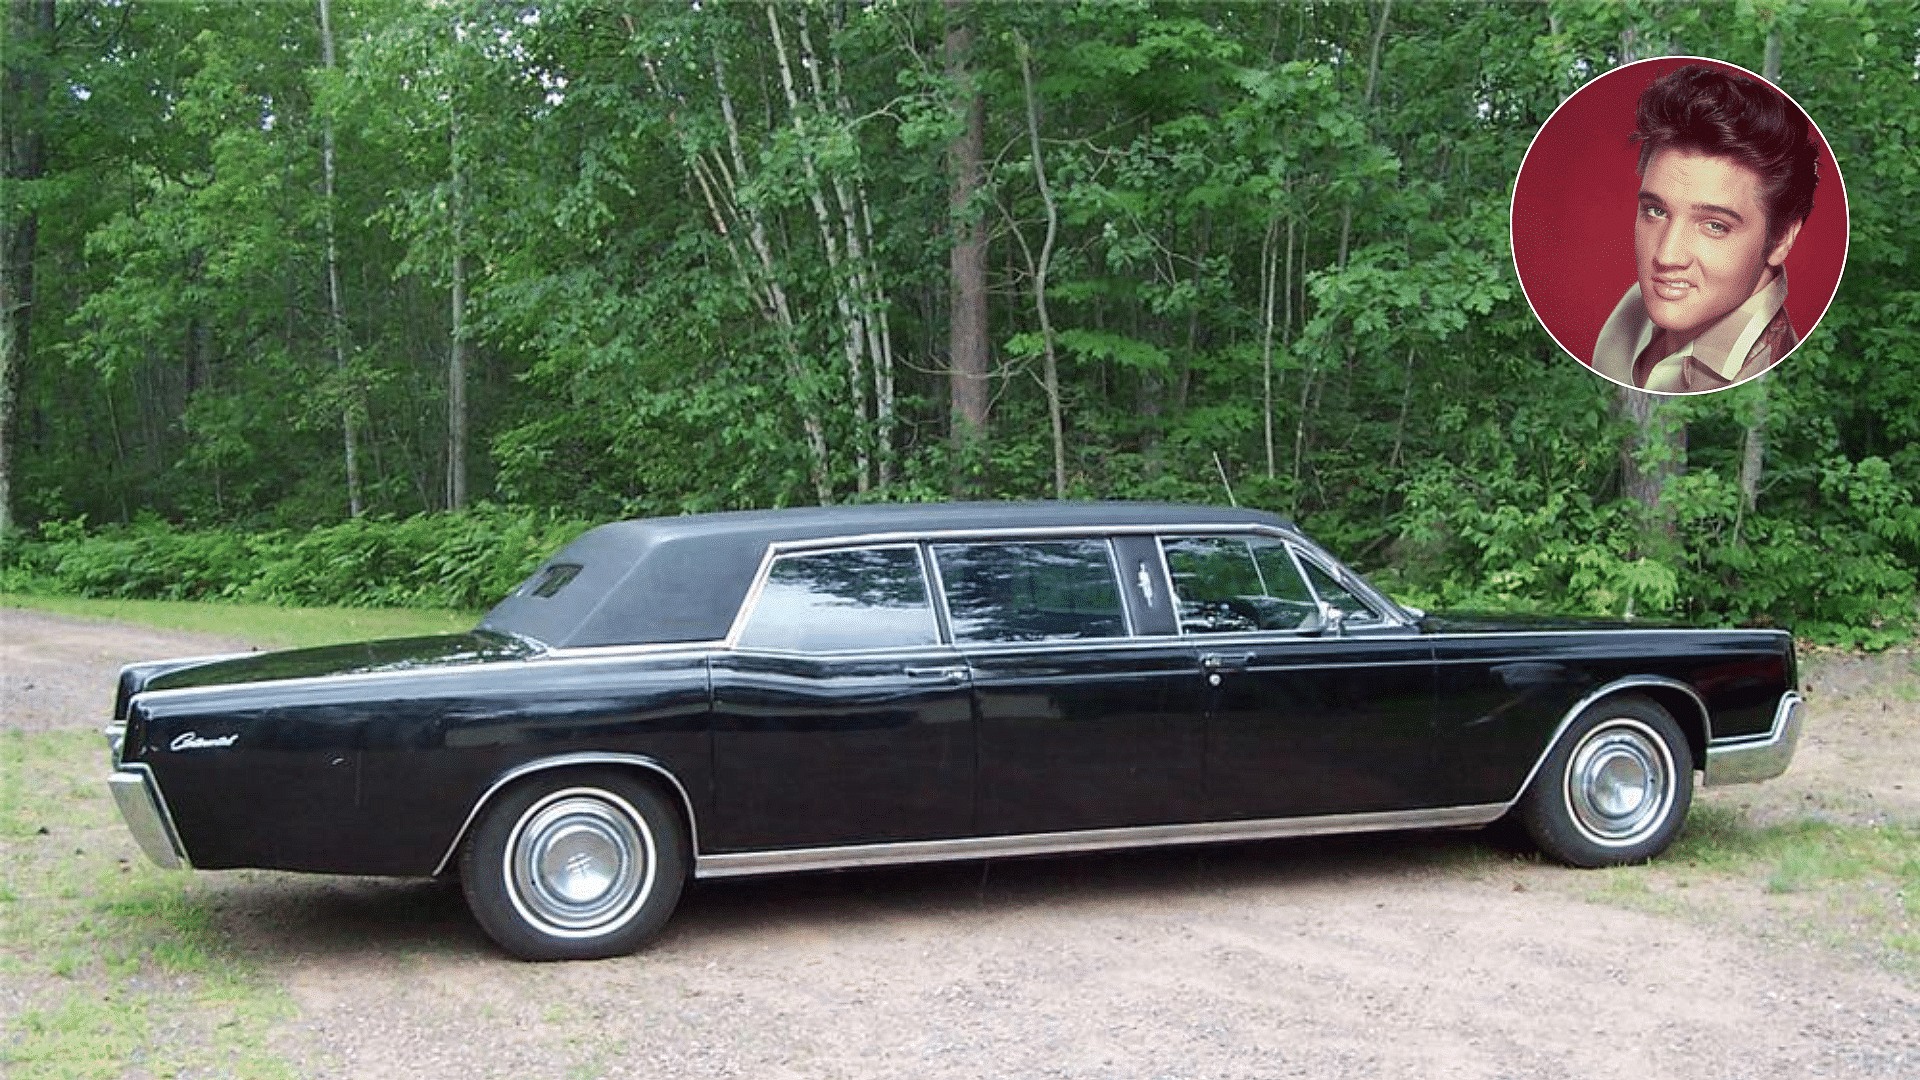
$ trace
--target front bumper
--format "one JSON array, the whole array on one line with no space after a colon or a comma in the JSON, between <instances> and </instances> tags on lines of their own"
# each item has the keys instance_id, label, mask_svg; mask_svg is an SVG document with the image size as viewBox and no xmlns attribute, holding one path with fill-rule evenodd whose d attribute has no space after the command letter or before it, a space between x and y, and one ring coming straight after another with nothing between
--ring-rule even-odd
<instances>
[{"instance_id":1,"label":"front bumper","mask_svg":"<svg viewBox=\"0 0 1920 1080\"><path fill-rule=\"evenodd\" d=\"M1803 729L1806 709L1804 700L1797 692L1787 691L1779 703L1771 730L1764 736L1710 746L1707 751L1704 773L1705 785L1712 786L1762 781L1781 775L1791 762Z\"/></svg>"},{"instance_id":2,"label":"front bumper","mask_svg":"<svg viewBox=\"0 0 1920 1080\"><path fill-rule=\"evenodd\" d=\"M119 759L125 729L117 724L106 731L113 753L114 772L109 776L108 785L123 819L141 850L154 864L167 869L192 869L163 796L148 766L138 763L124 763Z\"/></svg>"}]
</instances>

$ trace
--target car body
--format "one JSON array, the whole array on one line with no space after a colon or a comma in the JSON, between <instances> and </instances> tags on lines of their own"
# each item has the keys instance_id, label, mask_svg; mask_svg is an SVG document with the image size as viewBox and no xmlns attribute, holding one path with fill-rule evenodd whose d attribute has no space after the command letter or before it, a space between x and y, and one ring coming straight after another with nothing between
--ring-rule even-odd
<instances>
[{"instance_id":1,"label":"car body","mask_svg":"<svg viewBox=\"0 0 1920 1080\"><path fill-rule=\"evenodd\" d=\"M1122 503L955 503L724 513L601 525L555 554L466 635L130 665L121 672L112 727L112 789L140 846L160 865L460 878L479 923L511 953L530 958L593 957L630 951L660 930L687 878L1376 830L1484 825L1512 815L1550 856L1588 867L1647 860L1680 830L1699 771L1708 784L1766 779L1787 768L1804 718L1791 637L1782 631L1430 616L1395 604L1281 518L1251 510Z\"/></svg>"}]
</instances>

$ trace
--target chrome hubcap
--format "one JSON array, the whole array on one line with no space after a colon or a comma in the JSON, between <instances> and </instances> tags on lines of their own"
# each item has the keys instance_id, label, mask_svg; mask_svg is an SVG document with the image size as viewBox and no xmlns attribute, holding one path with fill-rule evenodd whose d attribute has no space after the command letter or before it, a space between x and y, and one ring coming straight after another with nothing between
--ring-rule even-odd
<instances>
[{"instance_id":1,"label":"chrome hubcap","mask_svg":"<svg viewBox=\"0 0 1920 1080\"><path fill-rule=\"evenodd\" d=\"M545 932L561 936L586 936L606 933L628 920L651 889L654 870L653 840L637 810L606 790L581 789L554 793L522 815L505 850L513 903L522 916Z\"/></svg>"},{"instance_id":2,"label":"chrome hubcap","mask_svg":"<svg viewBox=\"0 0 1920 1080\"><path fill-rule=\"evenodd\" d=\"M1610 846L1625 846L1640 842L1663 826L1674 800L1674 764L1664 740L1638 721L1621 718L1593 730L1576 749L1568 766L1566 794L1575 824L1593 841Z\"/></svg>"}]
</instances>

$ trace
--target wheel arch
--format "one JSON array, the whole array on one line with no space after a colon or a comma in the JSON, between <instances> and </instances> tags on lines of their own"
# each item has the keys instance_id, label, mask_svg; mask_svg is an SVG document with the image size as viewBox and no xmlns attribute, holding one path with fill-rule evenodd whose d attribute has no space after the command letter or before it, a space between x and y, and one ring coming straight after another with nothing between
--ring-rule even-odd
<instances>
[{"instance_id":1,"label":"wheel arch","mask_svg":"<svg viewBox=\"0 0 1920 1080\"><path fill-rule=\"evenodd\" d=\"M1709 714L1704 702L1693 688L1674 680L1660 679L1616 692L1621 695L1636 694L1650 699L1663 708L1674 720L1686 737L1691 755L1693 771L1704 769L1707 749L1711 738Z\"/></svg>"},{"instance_id":2,"label":"wheel arch","mask_svg":"<svg viewBox=\"0 0 1920 1080\"><path fill-rule=\"evenodd\" d=\"M1680 728L1687 741L1694 771L1704 768L1707 747L1711 738L1709 713L1703 699L1692 687L1681 681L1662 676L1643 675L1622 677L1605 684L1584 696L1565 711L1508 805L1516 804L1532 784L1538 773L1578 717L1592 706L1610 699L1635 696L1648 698L1665 710Z\"/></svg>"},{"instance_id":3,"label":"wheel arch","mask_svg":"<svg viewBox=\"0 0 1920 1080\"><path fill-rule=\"evenodd\" d=\"M489 805L503 793L518 783L532 777L561 770L611 767L632 775L664 792L680 816L687 835L689 856L698 851L697 826L691 798L682 782L663 764L647 756L606 752L575 752L523 763L498 776L474 802L435 868L432 876L441 877L454 865L462 846Z\"/></svg>"}]
</instances>

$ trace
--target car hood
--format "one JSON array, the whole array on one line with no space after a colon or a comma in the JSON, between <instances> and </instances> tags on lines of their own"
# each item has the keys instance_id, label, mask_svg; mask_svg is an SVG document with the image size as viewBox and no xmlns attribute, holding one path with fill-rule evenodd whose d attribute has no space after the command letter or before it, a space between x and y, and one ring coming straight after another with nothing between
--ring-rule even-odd
<instances>
[{"instance_id":1,"label":"car hood","mask_svg":"<svg viewBox=\"0 0 1920 1080\"><path fill-rule=\"evenodd\" d=\"M267 682L338 675L392 672L487 663L526 658L538 651L536 647L514 637L483 631L469 633L374 641L225 657L168 668L143 683L139 690L166 690Z\"/></svg>"}]
</instances>

